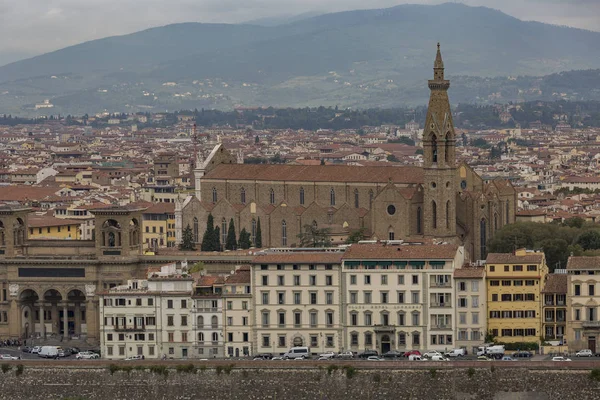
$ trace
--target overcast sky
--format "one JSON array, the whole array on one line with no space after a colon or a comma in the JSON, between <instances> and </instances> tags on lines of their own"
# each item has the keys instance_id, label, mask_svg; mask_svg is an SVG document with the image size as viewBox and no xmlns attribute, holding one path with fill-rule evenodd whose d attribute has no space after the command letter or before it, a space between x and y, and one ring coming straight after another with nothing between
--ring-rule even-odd
<instances>
[{"instance_id":1,"label":"overcast sky","mask_svg":"<svg viewBox=\"0 0 600 400\"><path fill-rule=\"evenodd\" d=\"M220 22L235 23L261 18L317 11L322 12L331 12L365 8L383 8L405 3L434 4L445 2L437 0L277 0L0 0L0 34L3 39L0 43L0 64L17 59L54 50L85 41L109 36L129 33L156 26L179 22ZM533 20L600 31L600 0L459 0L465 4L495 8L520 19Z\"/></svg>"}]
</instances>

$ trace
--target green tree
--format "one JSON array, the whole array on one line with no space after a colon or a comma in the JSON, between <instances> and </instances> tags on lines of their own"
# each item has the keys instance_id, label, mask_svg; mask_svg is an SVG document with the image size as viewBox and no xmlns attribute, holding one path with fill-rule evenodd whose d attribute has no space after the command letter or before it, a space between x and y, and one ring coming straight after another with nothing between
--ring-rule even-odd
<instances>
[{"instance_id":1,"label":"green tree","mask_svg":"<svg viewBox=\"0 0 600 400\"><path fill-rule=\"evenodd\" d=\"M190 267L188 272L191 273L199 272L205 269L205 266L203 262L201 261L199 261Z\"/></svg>"},{"instance_id":2,"label":"green tree","mask_svg":"<svg viewBox=\"0 0 600 400\"><path fill-rule=\"evenodd\" d=\"M583 233L578 237L577 242L584 250L593 250L600 249L600 231L596 230L590 230Z\"/></svg>"},{"instance_id":3,"label":"green tree","mask_svg":"<svg viewBox=\"0 0 600 400\"><path fill-rule=\"evenodd\" d=\"M201 251L216 251L214 239L215 239L215 234L214 219L212 215L213 214L209 214L207 218L207 222L206 229L204 233L201 245Z\"/></svg>"},{"instance_id":4,"label":"green tree","mask_svg":"<svg viewBox=\"0 0 600 400\"><path fill-rule=\"evenodd\" d=\"M331 246L330 231L328 228L324 228L320 229L310 224L305 224L303 232L297 235L300 240L300 247L327 247Z\"/></svg>"},{"instance_id":5,"label":"green tree","mask_svg":"<svg viewBox=\"0 0 600 400\"><path fill-rule=\"evenodd\" d=\"M387 161L392 162L398 162L400 161L395 155L391 154L387 156Z\"/></svg>"},{"instance_id":6,"label":"green tree","mask_svg":"<svg viewBox=\"0 0 600 400\"><path fill-rule=\"evenodd\" d=\"M247 229L243 228L240 232L238 244L238 247L242 249L249 249L251 246L251 242L250 233L245 230Z\"/></svg>"},{"instance_id":7,"label":"green tree","mask_svg":"<svg viewBox=\"0 0 600 400\"><path fill-rule=\"evenodd\" d=\"M189 224L188 224L182 233L182 241L179 246L179 250L186 251L195 251L196 249L195 247L193 233L191 228Z\"/></svg>"},{"instance_id":8,"label":"green tree","mask_svg":"<svg viewBox=\"0 0 600 400\"><path fill-rule=\"evenodd\" d=\"M563 222L564 226L572 227L581 229L586 221L583 218L579 217L572 217L567 219Z\"/></svg>"},{"instance_id":9,"label":"green tree","mask_svg":"<svg viewBox=\"0 0 600 400\"><path fill-rule=\"evenodd\" d=\"M566 264L568 259L569 253L568 249L569 245L564 239L552 238L543 240L539 244L544 252L546 257L546 262L549 268L550 272L554 272L555 268L566 268Z\"/></svg>"},{"instance_id":10,"label":"green tree","mask_svg":"<svg viewBox=\"0 0 600 400\"><path fill-rule=\"evenodd\" d=\"M365 239L365 233L366 229L364 228L360 228L357 230L355 230L351 232L350 233L346 240L346 244L358 243L360 241Z\"/></svg>"},{"instance_id":11,"label":"green tree","mask_svg":"<svg viewBox=\"0 0 600 400\"><path fill-rule=\"evenodd\" d=\"M486 149L490 147L490 145L486 140L481 138L476 138L478 139L474 139L471 143L472 146L480 148Z\"/></svg>"},{"instance_id":12,"label":"green tree","mask_svg":"<svg viewBox=\"0 0 600 400\"><path fill-rule=\"evenodd\" d=\"M237 243L235 229L233 218L231 218L229 224L227 235L226 243L225 245L225 249L230 250L235 250L237 247Z\"/></svg>"},{"instance_id":13,"label":"green tree","mask_svg":"<svg viewBox=\"0 0 600 400\"><path fill-rule=\"evenodd\" d=\"M262 240L261 221L259 216L257 222L256 235L256 239L254 245L254 247L258 248L262 248Z\"/></svg>"},{"instance_id":14,"label":"green tree","mask_svg":"<svg viewBox=\"0 0 600 400\"><path fill-rule=\"evenodd\" d=\"M222 249L221 240L220 242L221 236L220 227L215 225L212 241L213 246L214 250L212 251L221 251Z\"/></svg>"}]
</instances>

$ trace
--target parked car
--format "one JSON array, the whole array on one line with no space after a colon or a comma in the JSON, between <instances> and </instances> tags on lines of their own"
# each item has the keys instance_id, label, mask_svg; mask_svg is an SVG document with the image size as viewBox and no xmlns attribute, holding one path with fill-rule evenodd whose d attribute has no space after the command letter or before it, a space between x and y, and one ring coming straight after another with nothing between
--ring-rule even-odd
<instances>
[{"instance_id":1,"label":"parked car","mask_svg":"<svg viewBox=\"0 0 600 400\"><path fill-rule=\"evenodd\" d=\"M461 348L457 349L454 349L449 352L445 353L445 356L450 357L462 357L466 355L466 350Z\"/></svg>"},{"instance_id":2,"label":"parked car","mask_svg":"<svg viewBox=\"0 0 600 400\"><path fill-rule=\"evenodd\" d=\"M284 358L280 356L275 356L270 359L273 361L285 360L284 359Z\"/></svg>"},{"instance_id":3,"label":"parked car","mask_svg":"<svg viewBox=\"0 0 600 400\"><path fill-rule=\"evenodd\" d=\"M80 352L76 354L76 359L99 359L100 357L98 354L90 351L83 351L85 352Z\"/></svg>"},{"instance_id":4,"label":"parked car","mask_svg":"<svg viewBox=\"0 0 600 400\"><path fill-rule=\"evenodd\" d=\"M337 355L338 358L347 359L351 359L355 357L355 354L351 351L344 351L346 352L342 352Z\"/></svg>"},{"instance_id":5,"label":"parked car","mask_svg":"<svg viewBox=\"0 0 600 400\"><path fill-rule=\"evenodd\" d=\"M308 347L293 347L287 351L283 356L284 360L285 359L307 358L306 359L310 358L310 351Z\"/></svg>"},{"instance_id":6,"label":"parked car","mask_svg":"<svg viewBox=\"0 0 600 400\"><path fill-rule=\"evenodd\" d=\"M404 353L404 357L408 357L412 355L416 355L421 356L421 352L418 350L411 350Z\"/></svg>"},{"instance_id":7,"label":"parked car","mask_svg":"<svg viewBox=\"0 0 600 400\"><path fill-rule=\"evenodd\" d=\"M0 360L16 360L20 359L20 357L16 357L9 354L0 354Z\"/></svg>"},{"instance_id":8,"label":"parked car","mask_svg":"<svg viewBox=\"0 0 600 400\"><path fill-rule=\"evenodd\" d=\"M76 354L80 352L80 349L76 347L71 347L73 348L70 348L72 354Z\"/></svg>"},{"instance_id":9,"label":"parked car","mask_svg":"<svg viewBox=\"0 0 600 400\"><path fill-rule=\"evenodd\" d=\"M31 353L32 348L28 346L23 346L21 349L22 352L27 353Z\"/></svg>"},{"instance_id":10,"label":"parked car","mask_svg":"<svg viewBox=\"0 0 600 400\"><path fill-rule=\"evenodd\" d=\"M552 361L561 362L568 361L572 361L572 360L566 357L560 356L556 356L552 358Z\"/></svg>"},{"instance_id":11,"label":"parked car","mask_svg":"<svg viewBox=\"0 0 600 400\"><path fill-rule=\"evenodd\" d=\"M130 361L143 360L144 358L144 356L140 355L135 355L127 358L124 360Z\"/></svg>"},{"instance_id":12,"label":"parked car","mask_svg":"<svg viewBox=\"0 0 600 400\"><path fill-rule=\"evenodd\" d=\"M253 359L254 360L269 360L273 358L273 354L271 353L260 353L256 355L255 355Z\"/></svg>"},{"instance_id":13,"label":"parked car","mask_svg":"<svg viewBox=\"0 0 600 400\"><path fill-rule=\"evenodd\" d=\"M401 358L404 356L402 352L395 351L394 349L383 354L382 357L388 359L396 359Z\"/></svg>"},{"instance_id":14,"label":"parked car","mask_svg":"<svg viewBox=\"0 0 600 400\"><path fill-rule=\"evenodd\" d=\"M502 356L502 361L517 361L517 360L509 356L504 356L503 358Z\"/></svg>"},{"instance_id":15,"label":"parked car","mask_svg":"<svg viewBox=\"0 0 600 400\"><path fill-rule=\"evenodd\" d=\"M369 356L368 358L367 356L367 361L384 361L384 359L377 356Z\"/></svg>"},{"instance_id":16,"label":"parked car","mask_svg":"<svg viewBox=\"0 0 600 400\"><path fill-rule=\"evenodd\" d=\"M358 355L358 358L367 358L373 356L378 357L379 355L377 351L375 350L366 350Z\"/></svg>"},{"instance_id":17,"label":"parked car","mask_svg":"<svg viewBox=\"0 0 600 400\"><path fill-rule=\"evenodd\" d=\"M484 355L481 355L477 357L477 360L480 361L493 361L493 359Z\"/></svg>"},{"instance_id":18,"label":"parked car","mask_svg":"<svg viewBox=\"0 0 600 400\"><path fill-rule=\"evenodd\" d=\"M412 354L408 356L408 360L411 361L423 361L422 357L420 355Z\"/></svg>"},{"instance_id":19,"label":"parked car","mask_svg":"<svg viewBox=\"0 0 600 400\"><path fill-rule=\"evenodd\" d=\"M513 358L529 358L533 357L533 353L528 351L516 351L518 352L514 352L512 355Z\"/></svg>"},{"instance_id":20,"label":"parked car","mask_svg":"<svg viewBox=\"0 0 600 400\"><path fill-rule=\"evenodd\" d=\"M433 354L429 357L427 357L423 356L423 360L438 361L450 361L448 360L450 359L446 358L440 354Z\"/></svg>"},{"instance_id":21,"label":"parked car","mask_svg":"<svg viewBox=\"0 0 600 400\"><path fill-rule=\"evenodd\" d=\"M319 359L323 358L328 359L332 359L336 357L336 353L335 353L331 351L330 352L326 352L321 354L319 354Z\"/></svg>"},{"instance_id":22,"label":"parked car","mask_svg":"<svg viewBox=\"0 0 600 400\"><path fill-rule=\"evenodd\" d=\"M581 350L575 353L576 357L591 357L594 355L592 351L589 349L583 349L585 350Z\"/></svg>"},{"instance_id":23,"label":"parked car","mask_svg":"<svg viewBox=\"0 0 600 400\"><path fill-rule=\"evenodd\" d=\"M32 348L31 353L34 354L38 354L41 350L41 346L36 346Z\"/></svg>"},{"instance_id":24,"label":"parked car","mask_svg":"<svg viewBox=\"0 0 600 400\"><path fill-rule=\"evenodd\" d=\"M441 356L443 355L439 352L434 350L435 351L429 351L421 355L423 356L421 357L430 358L434 356Z\"/></svg>"}]
</instances>

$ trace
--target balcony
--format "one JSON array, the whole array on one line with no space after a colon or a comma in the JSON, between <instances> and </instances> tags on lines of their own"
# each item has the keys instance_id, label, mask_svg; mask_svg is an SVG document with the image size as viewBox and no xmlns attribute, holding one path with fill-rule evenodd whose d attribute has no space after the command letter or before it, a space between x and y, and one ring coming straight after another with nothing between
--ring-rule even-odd
<instances>
[{"instance_id":1,"label":"balcony","mask_svg":"<svg viewBox=\"0 0 600 400\"><path fill-rule=\"evenodd\" d=\"M393 333L395 332L395 328L394 326L384 325L374 325L374 331L377 333Z\"/></svg>"},{"instance_id":2,"label":"balcony","mask_svg":"<svg viewBox=\"0 0 600 400\"><path fill-rule=\"evenodd\" d=\"M113 328L115 332L141 332L145 331L145 327L143 326L132 326L114 325Z\"/></svg>"},{"instance_id":3,"label":"balcony","mask_svg":"<svg viewBox=\"0 0 600 400\"><path fill-rule=\"evenodd\" d=\"M431 330L445 330L452 329L452 325L450 324L432 324L431 326Z\"/></svg>"},{"instance_id":4,"label":"balcony","mask_svg":"<svg viewBox=\"0 0 600 400\"><path fill-rule=\"evenodd\" d=\"M582 324L583 328L600 328L600 321L583 321Z\"/></svg>"},{"instance_id":5,"label":"balcony","mask_svg":"<svg viewBox=\"0 0 600 400\"><path fill-rule=\"evenodd\" d=\"M430 307L441 308L449 308L451 307L451 303L449 302L431 302L430 305Z\"/></svg>"}]
</instances>

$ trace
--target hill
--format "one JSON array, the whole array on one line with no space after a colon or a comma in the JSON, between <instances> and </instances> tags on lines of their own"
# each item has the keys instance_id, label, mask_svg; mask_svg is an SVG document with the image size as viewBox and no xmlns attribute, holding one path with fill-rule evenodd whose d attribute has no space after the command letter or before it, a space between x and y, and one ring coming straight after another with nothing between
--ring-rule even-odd
<instances>
[{"instance_id":1,"label":"hill","mask_svg":"<svg viewBox=\"0 0 600 400\"><path fill-rule=\"evenodd\" d=\"M425 103L428 93L424 81L430 77L436 42L441 41L448 76L456 76L450 98L454 101L487 101L498 94L489 90L510 81L515 100L526 95L536 78L506 78L522 76L536 77L568 70L592 68L600 64L600 33L533 22L525 22L488 8L447 3L437 6L403 5L386 9L353 11L321 15L272 26L186 23L154 28L132 34L92 41L0 67L0 111L20 114L35 113L34 104L48 98L55 106L51 113L90 113L105 109L112 111L156 110L205 107L228 108L238 105L314 106L323 104L356 107L382 107ZM561 76L556 76L553 85L560 86ZM590 88L583 81L577 87ZM484 77L504 77L489 80Z\"/></svg>"}]
</instances>

